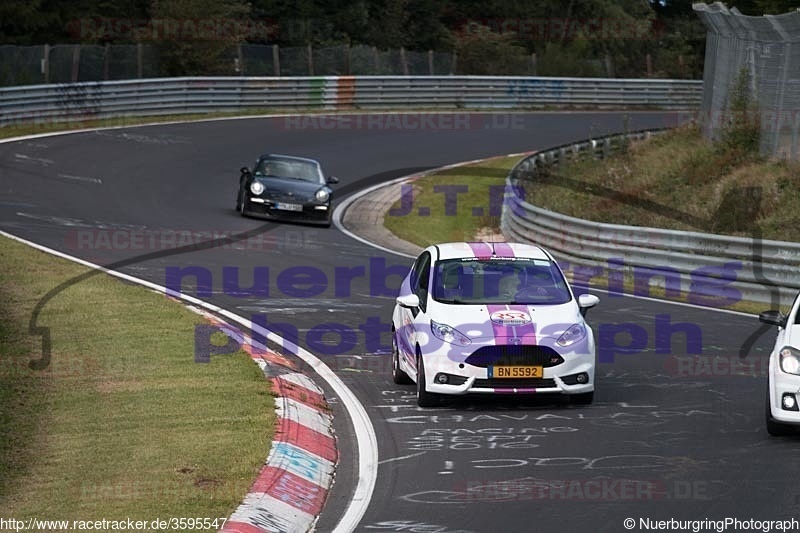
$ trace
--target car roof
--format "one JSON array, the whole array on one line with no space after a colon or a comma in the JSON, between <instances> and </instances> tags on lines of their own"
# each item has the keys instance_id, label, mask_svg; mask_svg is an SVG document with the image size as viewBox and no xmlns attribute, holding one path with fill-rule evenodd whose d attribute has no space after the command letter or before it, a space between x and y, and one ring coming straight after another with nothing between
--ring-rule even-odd
<instances>
[{"instance_id":1,"label":"car roof","mask_svg":"<svg viewBox=\"0 0 800 533\"><path fill-rule=\"evenodd\" d=\"M259 157L259 160L266 159L279 159L292 160L310 163L314 164L319 165L319 161L309 158L296 156L277 154L267 153L269 154L264 154Z\"/></svg>"},{"instance_id":2,"label":"car roof","mask_svg":"<svg viewBox=\"0 0 800 533\"><path fill-rule=\"evenodd\" d=\"M514 257L518 258L523 257L527 258L551 260L552 256L542 248L536 245L517 243L493 242L452 242L439 244L430 247L438 249L438 259L453 259L482 257L507 258Z\"/></svg>"}]
</instances>

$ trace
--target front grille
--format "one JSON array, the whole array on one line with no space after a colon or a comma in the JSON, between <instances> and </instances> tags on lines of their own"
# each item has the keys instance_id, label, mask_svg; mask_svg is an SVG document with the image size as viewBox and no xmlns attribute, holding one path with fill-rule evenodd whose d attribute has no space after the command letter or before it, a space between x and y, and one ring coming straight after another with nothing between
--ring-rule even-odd
<instances>
[{"instance_id":1,"label":"front grille","mask_svg":"<svg viewBox=\"0 0 800 533\"><path fill-rule=\"evenodd\" d=\"M545 346L533 345L498 345L496 346L485 346L478 349L465 360L466 364L483 368L493 365L534 366L550 367L558 365L564 362L563 358L553 349Z\"/></svg>"},{"instance_id":2,"label":"front grille","mask_svg":"<svg viewBox=\"0 0 800 533\"><path fill-rule=\"evenodd\" d=\"M490 388L499 389L522 388L551 388L556 387L555 380L544 378L515 378L511 379L499 378L491 378L487 379L476 379L473 384L473 388Z\"/></svg>"}]
</instances>

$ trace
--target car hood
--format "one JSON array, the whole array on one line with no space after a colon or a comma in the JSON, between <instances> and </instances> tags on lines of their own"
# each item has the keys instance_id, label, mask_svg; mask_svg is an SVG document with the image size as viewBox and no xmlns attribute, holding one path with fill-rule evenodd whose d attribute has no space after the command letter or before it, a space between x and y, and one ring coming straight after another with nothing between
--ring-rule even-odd
<instances>
[{"instance_id":1,"label":"car hood","mask_svg":"<svg viewBox=\"0 0 800 533\"><path fill-rule=\"evenodd\" d=\"M575 300L573 300L564 304L554 305L526 305L504 304L464 305L443 304L433 301L428 309L431 320L446 324L457 329L474 341L486 341L491 339L518 338L525 344L552 344L573 324L584 322Z\"/></svg>"},{"instance_id":2,"label":"car hood","mask_svg":"<svg viewBox=\"0 0 800 533\"><path fill-rule=\"evenodd\" d=\"M297 179L274 177L264 177L256 176L253 181L259 181L265 188L263 195L268 195L272 193L280 193L285 194L290 192L300 198L304 198L313 197L318 190L325 186L317 182L311 182Z\"/></svg>"}]
</instances>

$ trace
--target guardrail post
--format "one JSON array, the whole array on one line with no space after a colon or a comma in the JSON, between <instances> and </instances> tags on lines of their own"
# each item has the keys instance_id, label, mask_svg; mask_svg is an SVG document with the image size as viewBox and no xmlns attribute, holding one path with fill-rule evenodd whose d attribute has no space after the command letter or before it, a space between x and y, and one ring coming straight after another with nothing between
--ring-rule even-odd
<instances>
[{"instance_id":1,"label":"guardrail post","mask_svg":"<svg viewBox=\"0 0 800 533\"><path fill-rule=\"evenodd\" d=\"M276 44L272 46L273 66L273 72L275 77L280 77L280 65L279 46Z\"/></svg>"}]
</instances>

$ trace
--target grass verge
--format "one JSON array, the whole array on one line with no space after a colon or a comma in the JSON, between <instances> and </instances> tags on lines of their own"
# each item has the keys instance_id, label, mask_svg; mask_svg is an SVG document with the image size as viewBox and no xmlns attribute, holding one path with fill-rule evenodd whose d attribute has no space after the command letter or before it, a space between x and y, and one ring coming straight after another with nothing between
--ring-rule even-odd
<instances>
[{"instance_id":1,"label":"grass verge","mask_svg":"<svg viewBox=\"0 0 800 533\"><path fill-rule=\"evenodd\" d=\"M175 302L147 290L101 274L68 288L45 307L37 322L52 329L52 362L45 371L29 370L28 361L39 358L41 338L28 335L28 322L36 302L52 287L85 271L83 267L58 259L5 238L0 238L0 401L0 509L5 517L78 520L124 519L145 520L174 517L227 517L240 503L269 452L275 416L273 397L261 372L243 352L198 364L194 362L194 330L204 320Z\"/></svg>"},{"instance_id":2,"label":"grass verge","mask_svg":"<svg viewBox=\"0 0 800 533\"><path fill-rule=\"evenodd\" d=\"M480 232L499 232L500 218L505 180L508 171L520 158L515 156L493 158L473 164L461 166L436 172L416 180L411 185L413 192L413 201L409 204L407 200L398 200L384 218L385 227L402 239L423 246L441 242L474 240Z\"/></svg>"}]
</instances>

